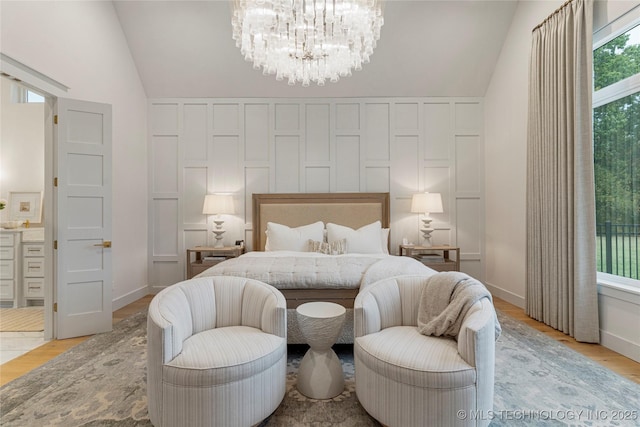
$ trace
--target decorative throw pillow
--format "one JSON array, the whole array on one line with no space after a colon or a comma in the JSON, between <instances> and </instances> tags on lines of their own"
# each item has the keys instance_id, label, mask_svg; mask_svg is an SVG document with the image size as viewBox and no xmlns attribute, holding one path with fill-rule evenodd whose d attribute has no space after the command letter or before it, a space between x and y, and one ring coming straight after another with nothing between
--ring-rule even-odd
<instances>
[{"instance_id":1,"label":"decorative throw pillow","mask_svg":"<svg viewBox=\"0 0 640 427\"><path fill-rule=\"evenodd\" d=\"M265 251L293 251L304 252L308 250L307 242L309 239L322 241L323 237L324 223L320 221L315 223L293 228L285 225L269 222L267 224L267 240L265 246Z\"/></svg>"},{"instance_id":2,"label":"decorative throw pillow","mask_svg":"<svg viewBox=\"0 0 640 427\"><path fill-rule=\"evenodd\" d=\"M308 242L308 252L316 252L324 254L335 255L339 255L347 253L347 244L346 239L342 239L331 243L320 241L310 240Z\"/></svg>"},{"instance_id":3,"label":"decorative throw pillow","mask_svg":"<svg viewBox=\"0 0 640 427\"><path fill-rule=\"evenodd\" d=\"M382 229L380 221L375 222L364 226L356 230L349 227L331 223L327 223L327 240L330 244L338 240L346 239L348 253L379 254L384 253L382 246Z\"/></svg>"}]
</instances>

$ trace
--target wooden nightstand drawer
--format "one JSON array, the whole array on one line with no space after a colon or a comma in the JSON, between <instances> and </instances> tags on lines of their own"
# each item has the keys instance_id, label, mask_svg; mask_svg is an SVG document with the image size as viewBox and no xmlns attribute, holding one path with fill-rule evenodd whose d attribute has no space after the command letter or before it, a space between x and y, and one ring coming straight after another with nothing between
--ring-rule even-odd
<instances>
[{"instance_id":1,"label":"wooden nightstand drawer","mask_svg":"<svg viewBox=\"0 0 640 427\"><path fill-rule=\"evenodd\" d=\"M458 247L444 246L433 246L429 247L412 245L400 245L398 253L402 256L409 256L414 258L421 262L428 267L440 272L447 271L460 271L460 250Z\"/></svg>"},{"instance_id":2,"label":"wooden nightstand drawer","mask_svg":"<svg viewBox=\"0 0 640 427\"><path fill-rule=\"evenodd\" d=\"M186 261L187 263L187 279L190 279L206 270L207 269L227 259L234 258L239 256L245 253L245 247L234 246L232 247L213 248L211 247L198 247L187 249Z\"/></svg>"}]
</instances>

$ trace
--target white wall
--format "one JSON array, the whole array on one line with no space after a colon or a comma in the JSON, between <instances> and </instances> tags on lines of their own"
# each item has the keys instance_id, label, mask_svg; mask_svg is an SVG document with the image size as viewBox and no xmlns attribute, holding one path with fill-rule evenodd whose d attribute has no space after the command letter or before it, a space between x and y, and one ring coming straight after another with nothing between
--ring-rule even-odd
<instances>
[{"instance_id":1,"label":"white wall","mask_svg":"<svg viewBox=\"0 0 640 427\"><path fill-rule=\"evenodd\" d=\"M224 242L228 245L243 238L250 250L252 227L251 202L253 193L297 192L389 192L391 201L391 252L396 253L403 236L419 244L419 217L410 211L411 194L421 191L441 192L445 213L433 214L433 243L461 246L461 270L482 279L484 258L483 143L483 104L480 98L323 98L155 99L150 101L150 205L149 266L151 287L156 290L185 278L185 250L196 245L212 244L211 222L201 213L205 193L230 192L235 195L236 215L226 216Z\"/></svg>"},{"instance_id":2,"label":"white wall","mask_svg":"<svg viewBox=\"0 0 640 427\"><path fill-rule=\"evenodd\" d=\"M112 3L107 1L85 2L76 1L36 2L2 1L0 7L2 53L69 87L68 97L78 99L111 104L113 109L113 286L114 310L147 293L147 153L146 130L146 97Z\"/></svg>"},{"instance_id":3,"label":"white wall","mask_svg":"<svg viewBox=\"0 0 640 427\"><path fill-rule=\"evenodd\" d=\"M9 191L44 191L44 149L45 145L44 126L44 103L11 103L12 86L16 86L3 76L1 80L0 135L0 198L9 201ZM0 219L9 220L8 208L0 212Z\"/></svg>"}]
</instances>

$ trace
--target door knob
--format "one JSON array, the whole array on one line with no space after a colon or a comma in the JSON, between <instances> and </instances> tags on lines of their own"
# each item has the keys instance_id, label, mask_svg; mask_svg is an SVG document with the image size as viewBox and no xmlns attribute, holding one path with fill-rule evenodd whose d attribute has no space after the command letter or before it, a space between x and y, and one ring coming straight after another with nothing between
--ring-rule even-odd
<instances>
[{"instance_id":1,"label":"door knob","mask_svg":"<svg viewBox=\"0 0 640 427\"><path fill-rule=\"evenodd\" d=\"M110 248L112 246L112 242L110 241L103 241L105 242L98 244L93 245L105 248Z\"/></svg>"}]
</instances>

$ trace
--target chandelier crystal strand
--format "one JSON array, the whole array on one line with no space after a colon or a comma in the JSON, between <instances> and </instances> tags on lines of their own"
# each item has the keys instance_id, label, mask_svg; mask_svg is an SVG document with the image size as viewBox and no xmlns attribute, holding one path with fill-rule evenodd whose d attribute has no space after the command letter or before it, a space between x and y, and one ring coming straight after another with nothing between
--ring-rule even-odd
<instances>
[{"instance_id":1,"label":"chandelier crystal strand","mask_svg":"<svg viewBox=\"0 0 640 427\"><path fill-rule=\"evenodd\" d=\"M382 0L234 0L232 24L233 28L233 37L245 60L252 62L255 69L262 69L264 75L275 75L277 80L287 79L290 86L300 82L307 87L312 81L323 86L326 80L337 82L340 77L350 76L353 69L361 70L363 64L368 63L379 38L383 23Z\"/></svg>"}]
</instances>

